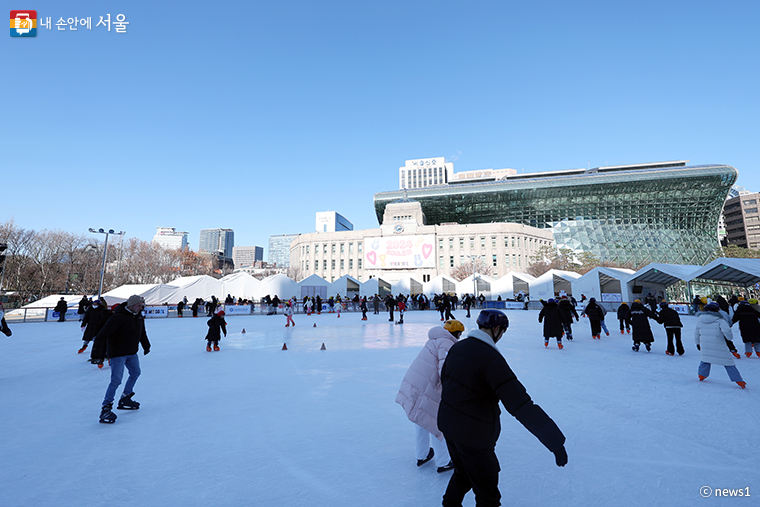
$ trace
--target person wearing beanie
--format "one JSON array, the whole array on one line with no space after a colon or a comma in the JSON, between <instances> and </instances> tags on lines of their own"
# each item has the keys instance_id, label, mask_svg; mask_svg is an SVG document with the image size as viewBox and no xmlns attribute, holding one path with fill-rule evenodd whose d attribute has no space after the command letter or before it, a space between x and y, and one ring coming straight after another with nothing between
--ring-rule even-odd
<instances>
[{"instance_id":1,"label":"person wearing beanie","mask_svg":"<svg viewBox=\"0 0 760 507\"><path fill-rule=\"evenodd\" d=\"M543 307L540 312L538 318L539 323L543 322L543 326L544 346L548 347L550 338L556 338L558 349L563 349L562 341L562 337L567 326L565 314L558 305L555 299L550 298Z\"/></svg>"},{"instance_id":2,"label":"person wearing beanie","mask_svg":"<svg viewBox=\"0 0 760 507\"><path fill-rule=\"evenodd\" d=\"M569 341L573 341L572 324L572 319L575 318L577 323L579 320L579 316L575 308L575 306L567 296L562 296L558 302L558 306L565 318L564 328L566 336Z\"/></svg>"},{"instance_id":3,"label":"person wearing beanie","mask_svg":"<svg viewBox=\"0 0 760 507\"><path fill-rule=\"evenodd\" d=\"M622 302L617 311L617 317L619 321L620 333L624 335L624 331L630 334L630 325L627 319L628 315L630 311L630 308L626 302Z\"/></svg>"},{"instance_id":4,"label":"person wearing beanie","mask_svg":"<svg viewBox=\"0 0 760 507\"><path fill-rule=\"evenodd\" d=\"M596 299L592 296L581 314L588 317L591 329L593 339L601 339L602 324L601 323L604 319L606 311L596 303ZM609 335L609 331L605 334Z\"/></svg>"},{"instance_id":5,"label":"person wearing beanie","mask_svg":"<svg viewBox=\"0 0 760 507\"><path fill-rule=\"evenodd\" d=\"M669 307L667 302L663 301L658 304L661 308L656 320L665 327L667 338L667 344L666 355L673 356L676 351L679 356L684 354L684 349L681 338L681 329L683 326L678 312Z\"/></svg>"},{"instance_id":6,"label":"person wearing beanie","mask_svg":"<svg viewBox=\"0 0 760 507\"><path fill-rule=\"evenodd\" d=\"M705 305L704 312L699 315L694 336L697 349L701 352L701 360L698 370L699 381L703 381L709 376L712 364L723 365L731 381L736 382L742 389L746 388L746 384L743 380L731 356L731 348L733 336L730 325L718 313L720 309L718 303L712 302ZM734 353L735 357L741 357Z\"/></svg>"},{"instance_id":7,"label":"person wearing beanie","mask_svg":"<svg viewBox=\"0 0 760 507\"><path fill-rule=\"evenodd\" d=\"M111 378L102 404L100 423L114 423L117 417L112 411L115 394L122 380L125 367L130 372L118 405L117 409L130 410L139 409L140 404L132 399L134 386L141 372L138 356L139 346L143 348L144 355L148 355L151 346L145 329L144 318L141 313L145 306L143 298L137 295L132 295L125 302L120 304L94 339L95 343L94 348L105 347L105 353L110 360L111 370Z\"/></svg>"},{"instance_id":8,"label":"person wearing beanie","mask_svg":"<svg viewBox=\"0 0 760 507\"><path fill-rule=\"evenodd\" d=\"M293 319L293 308L292 301L286 301L284 308L284 312L283 312L286 317L286 327L290 327L291 323L295 328L295 323Z\"/></svg>"},{"instance_id":9,"label":"person wearing beanie","mask_svg":"<svg viewBox=\"0 0 760 507\"><path fill-rule=\"evenodd\" d=\"M745 301L738 302L737 308L732 319L733 323L739 322L739 328L745 347L745 353L746 357L752 357L753 348L758 357L760 357L760 313L751 306L749 302Z\"/></svg>"},{"instance_id":10,"label":"person wearing beanie","mask_svg":"<svg viewBox=\"0 0 760 507\"><path fill-rule=\"evenodd\" d=\"M207 322L209 329L205 338L207 342L206 350L211 353L213 344L213 351L219 351L220 349L217 343L220 341L222 332L226 338L226 322L224 318L225 313L224 310L218 310Z\"/></svg>"},{"instance_id":11,"label":"person wearing beanie","mask_svg":"<svg viewBox=\"0 0 760 507\"><path fill-rule=\"evenodd\" d=\"M651 343L655 340L648 319L657 320L656 315L643 305L639 299L634 301L628 314L627 320L633 329L632 335L633 343L632 350L638 353L641 343L644 343L647 351L651 352Z\"/></svg>"},{"instance_id":12,"label":"person wearing beanie","mask_svg":"<svg viewBox=\"0 0 760 507\"><path fill-rule=\"evenodd\" d=\"M100 331L112 313L108 308L101 300L96 298L87 309L82 320L81 328L83 332L83 344L77 353L83 353L87 348L89 344ZM100 353L96 353L94 346L91 352L91 357L90 362L93 364L100 364L102 368L102 360Z\"/></svg>"}]
</instances>

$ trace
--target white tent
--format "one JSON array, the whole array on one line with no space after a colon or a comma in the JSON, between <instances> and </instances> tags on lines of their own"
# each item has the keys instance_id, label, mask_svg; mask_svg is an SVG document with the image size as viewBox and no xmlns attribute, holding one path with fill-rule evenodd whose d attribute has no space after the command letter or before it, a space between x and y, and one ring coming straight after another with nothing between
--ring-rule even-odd
<instances>
[{"instance_id":1,"label":"white tent","mask_svg":"<svg viewBox=\"0 0 760 507\"><path fill-rule=\"evenodd\" d=\"M305 296L313 297L319 295L323 300L327 298L330 285L326 280L316 274L312 274L299 282L297 282L299 294L299 298L303 298Z\"/></svg>"},{"instance_id":2,"label":"white tent","mask_svg":"<svg viewBox=\"0 0 760 507\"><path fill-rule=\"evenodd\" d=\"M572 282L580 278L580 274L569 271L551 269L534 280L530 285L530 294L531 300L535 300L542 299L546 300L564 292L568 295L572 295Z\"/></svg>"},{"instance_id":3,"label":"white tent","mask_svg":"<svg viewBox=\"0 0 760 507\"><path fill-rule=\"evenodd\" d=\"M423 284L410 275L405 275L392 284L392 294L403 294L407 295L412 294L418 294L423 292Z\"/></svg>"},{"instance_id":4,"label":"white tent","mask_svg":"<svg viewBox=\"0 0 760 507\"><path fill-rule=\"evenodd\" d=\"M626 282L627 289L626 300L631 301L638 299L643 299L648 293L665 297L665 292L666 288L680 281L688 282L692 279L695 272L702 268L697 265L683 265L656 263L652 263L637 271L628 278Z\"/></svg>"},{"instance_id":5,"label":"white tent","mask_svg":"<svg viewBox=\"0 0 760 507\"><path fill-rule=\"evenodd\" d=\"M705 266L694 271L687 280L698 279L707 280L718 283L724 283L734 285L745 288L760 282L760 259L726 258L719 258Z\"/></svg>"},{"instance_id":6,"label":"white tent","mask_svg":"<svg viewBox=\"0 0 760 507\"><path fill-rule=\"evenodd\" d=\"M259 293L258 297L262 298L268 295L273 298L276 294L280 300L284 301L293 297L298 297L299 288L297 283L283 274L275 274L262 280L259 289Z\"/></svg>"},{"instance_id":7,"label":"white tent","mask_svg":"<svg viewBox=\"0 0 760 507\"><path fill-rule=\"evenodd\" d=\"M177 287L172 285L158 284L127 284L102 294L109 306L115 304L125 301L132 295L142 296L145 300L146 305L160 305L166 303L173 304L178 302L182 298L176 296Z\"/></svg>"},{"instance_id":8,"label":"white tent","mask_svg":"<svg viewBox=\"0 0 760 507\"><path fill-rule=\"evenodd\" d=\"M525 294L529 294L529 284L536 279L530 275L517 272L509 272L496 280L491 285L491 292L492 298L496 298L500 296L504 299L516 299L516 295L521 291Z\"/></svg>"},{"instance_id":9,"label":"white tent","mask_svg":"<svg viewBox=\"0 0 760 507\"><path fill-rule=\"evenodd\" d=\"M212 295L223 301L225 296L223 285L219 280L207 275L200 275L198 276L179 278L171 282L171 285L177 286L177 290L175 296L176 302L185 297L191 302L197 298L201 298L209 301Z\"/></svg>"},{"instance_id":10,"label":"white tent","mask_svg":"<svg viewBox=\"0 0 760 507\"><path fill-rule=\"evenodd\" d=\"M457 289L456 290L457 294L472 294L476 297L478 297L482 294L486 299L492 299L492 286L495 281L492 277L481 274L473 274L464 279L456 284ZM477 291L476 288L476 282L477 284Z\"/></svg>"},{"instance_id":11,"label":"white tent","mask_svg":"<svg viewBox=\"0 0 760 507\"><path fill-rule=\"evenodd\" d=\"M66 302L68 307L72 307L77 306L83 295L75 295L57 294L45 297L23 306L23 308L54 308L56 305L62 296ZM88 296L88 298L95 298L96 295L92 296Z\"/></svg>"},{"instance_id":12,"label":"white tent","mask_svg":"<svg viewBox=\"0 0 760 507\"><path fill-rule=\"evenodd\" d=\"M236 298L253 299L258 295L259 289L261 282L246 272L240 272L225 276L220 281L222 285L222 294L221 299L224 300L228 294Z\"/></svg>"},{"instance_id":13,"label":"white tent","mask_svg":"<svg viewBox=\"0 0 760 507\"><path fill-rule=\"evenodd\" d=\"M616 302L629 301L627 293L627 287L626 282L634 272L633 270L621 268L598 267L591 270L574 281L571 282L572 288L572 293L579 302L582 294L589 298L594 297L597 301L604 302Z\"/></svg>"},{"instance_id":14,"label":"white tent","mask_svg":"<svg viewBox=\"0 0 760 507\"><path fill-rule=\"evenodd\" d=\"M359 281L348 275L343 275L328 286L328 297L330 296L341 295L341 297L347 296L352 297L360 292L361 285Z\"/></svg>"},{"instance_id":15,"label":"white tent","mask_svg":"<svg viewBox=\"0 0 760 507\"><path fill-rule=\"evenodd\" d=\"M452 293L457 293L457 284L456 280L445 275L440 275L423 284L423 292L427 295L431 297L435 294Z\"/></svg>"},{"instance_id":16,"label":"white tent","mask_svg":"<svg viewBox=\"0 0 760 507\"><path fill-rule=\"evenodd\" d=\"M372 278L366 281L365 281L360 284L360 296L370 298L376 294L379 294L379 278Z\"/></svg>"}]
</instances>

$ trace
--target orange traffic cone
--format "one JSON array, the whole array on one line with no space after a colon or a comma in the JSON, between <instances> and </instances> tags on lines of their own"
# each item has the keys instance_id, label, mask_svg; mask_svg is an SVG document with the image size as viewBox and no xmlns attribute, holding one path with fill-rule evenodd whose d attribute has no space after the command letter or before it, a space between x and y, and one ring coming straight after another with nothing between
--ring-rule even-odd
<instances>
[{"instance_id":1,"label":"orange traffic cone","mask_svg":"<svg viewBox=\"0 0 760 507\"><path fill-rule=\"evenodd\" d=\"M323 342L320 349L321 350L326 350L325 344Z\"/></svg>"},{"instance_id":2,"label":"orange traffic cone","mask_svg":"<svg viewBox=\"0 0 760 507\"><path fill-rule=\"evenodd\" d=\"M288 350L286 343L284 343L281 350Z\"/></svg>"},{"instance_id":3,"label":"orange traffic cone","mask_svg":"<svg viewBox=\"0 0 760 507\"><path fill-rule=\"evenodd\" d=\"M314 322L313 327L317 327L316 322L315 324Z\"/></svg>"}]
</instances>

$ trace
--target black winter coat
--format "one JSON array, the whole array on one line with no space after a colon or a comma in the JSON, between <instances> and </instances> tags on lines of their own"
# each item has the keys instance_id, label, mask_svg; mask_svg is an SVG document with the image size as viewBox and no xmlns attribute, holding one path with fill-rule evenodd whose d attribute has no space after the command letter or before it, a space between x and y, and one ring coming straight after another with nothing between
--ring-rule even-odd
<instances>
[{"instance_id":1,"label":"black winter coat","mask_svg":"<svg viewBox=\"0 0 760 507\"><path fill-rule=\"evenodd\" d=\"M568 324L572 323L572 320L574 316L577 322L579 318L578 314L574 306L571 301L566 299L561 299L558 306L563 313L565 317Z\"/></svg>"},{"instance_id":2,"label":"black winter coat","mask_svg":"<svg viewBox=\"0 0 760 507\"><path fill-rule=\"evenodd\" d=\"M117 307L113 314L107 321L95 338L94 348L100 351L104 350L109 358L132 355L137 353L141 344L145 354L149 352L151 346L146 333L143 316L132 314L126 307L126 301ZM99 357L103 358L102 353Z\"/></svg>"},{"instance_id":3,"label":"black winter coat","mask_svg":"<svg viewBox=\"0 0 760 507\"><path fill-rule=\"evenodd\" d=\"M746 343L755 343L760 342L760 313L759 313L749 305L744 304L740 304L735 311L733 318L734 323L739 322L739 327L743 342Z\"/></svg>"},{"instance_id":4,"label":"black winter coat","mask_svg":"<svg viewBox=\"0 0 760 507\"><path fill-rule=\"evenodd\" d=\"M625 320L630 312L630 307L626 304L624 303L620 305L620 306L617 310L617 318L620 320Z\"/></svg>"},{"instance_id":5,"label":"black winter coat","mask_svg":"<svg viewBox=\"0 0 760 507\"><path fill-rule=\"evenodd\" d=\"M600 321L604 320L605 313L600 306L595 303L589 303L586 307L584 311L585 315L587 316L590 321Z\"/></svg>"},{"instance_id":6,"label":"black winter coat","mask_svg":"<svg viewBox=\"0 0 760 507\"><path fill-rule=\"evenodd\" d=\"M665 326L666 328L671 327L683 327L682 323L680 319L680 314L671 308L667 307L661 309L657 317L657 321Z\"/></svg>"},{"instance_id":7,"label":"black winter coat","mask_svg":"<svg viewBox=\"0 0 760 507\"><path fill-rule=\"evenodd\" d=\"M650 343L654 341L654 337L648 320L651 318L656 320L655 314L649 309L645 307L640 303L635 302L631 305L631 309L626 320L633 327L632 336L633 342L639 342Z\"/></svg>"},{"instance_id":8,"label":"black winter coat","mask_svg":"<svg viewBox=\"0 0 760 507\"><path fill-rule=\"evenodd\" d=\"M96 306L91 306L86 312L82 321L82 327L86 327L84 332L83 339L85 341L91 341L100 331L113 312L103 305L98 305Z\"/></svg>"},{"instance_id":9,"label":"black winter coat","mask_svg":"<svg viewBox=\"0 0 760 507\"><path fill-rule=\"evenodd\" d=\"M553 453L564 445L565 437L555 423L539 406L534 404L523 386L516 377L500 352L490 345L473 336L456 342L450 349L442 369L442 396L438 413L438 426L448 440L479 449L493 449L500 433L500 417L499 400L503 403L506 410L534 435Z\"/></svg>"},{"instance_id":10,"label":"black winter coat","mask_svg":"<svg viewBox=\"0 0 760 507\"><path fill-rule=\"evenodd\" d=\"M547 303L540 312L538 318L539 323L543 321L543 335L545 338L560 337L564 334L564 325L568 319L566 318L564 313L556 303Z\"/></svg>"},{"instance_id":11,"label":"black winter coat","mask_svg":"<svg viewBox=\"0 0 760 507\"><path fill-rule=\"evenodd\" d=\"M222 316L215 314L207 321L207 325L209 326L209 330L204 340L211 341L219 341L221 338L221 333L223 330L225 338L227 333L226 328L226 322Z\"/></svg>"}]
</instances>

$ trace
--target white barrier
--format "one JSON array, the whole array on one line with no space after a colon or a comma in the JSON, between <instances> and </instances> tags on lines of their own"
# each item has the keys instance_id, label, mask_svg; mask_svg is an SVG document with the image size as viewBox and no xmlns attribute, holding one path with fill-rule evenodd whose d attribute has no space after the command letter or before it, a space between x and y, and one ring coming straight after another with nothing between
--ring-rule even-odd
<instances>
[{"instance_id":1,"label":"white barrier","mask_svg":"<svg viewBox=\"0 0 760 507\"><path fill-rule=\"evenodd\" d=\"M78 307L68 308L64 317L68 320L79 320ZM46 320L49 321L57 321L59 318L59 312L55 311L52 309L48 309Z\"/></svg>"},{"instance_id":2,"label":"white barrier","mask_svg":"<svg viewBox=\"0 0 760 507\"><path fill-rule=\"evenodd\" d=\"M225 305L224 310L226 315L251 315L251 305Z\"/></svg>"},{"instance_id":3,"label":"white barrier","mask_svg":"<svg viewBox=\"0 0 760 507\"><path fill-rule=\"evenodd\" d=\"M671 308L677 312L677 313L685 315L689 315L690 313L690 306L686 304L673 304L668 306Z\"/></svg>"}]
</instances>

